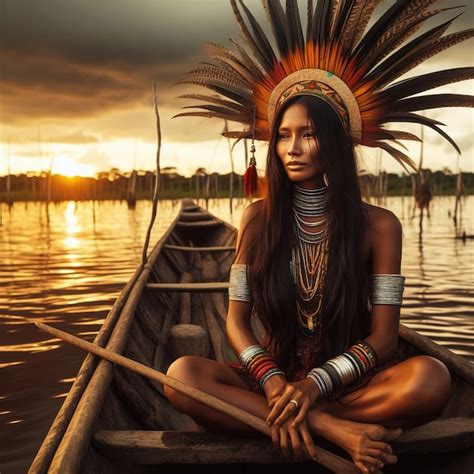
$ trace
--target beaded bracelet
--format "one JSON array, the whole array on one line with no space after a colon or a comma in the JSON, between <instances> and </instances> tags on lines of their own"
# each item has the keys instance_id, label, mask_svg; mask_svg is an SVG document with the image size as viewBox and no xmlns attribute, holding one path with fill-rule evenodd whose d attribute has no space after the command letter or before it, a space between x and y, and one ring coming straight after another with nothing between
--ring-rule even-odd
<instances>
[{"instance_id":1,"label":"beaded bracelet","mask_svg":"<svg viewBox=\"0 0 474 474\"><path fill-rule=\"evenodd\" d=\"M283 371L279 369L276 363L270 354L262 347L258 345L252 345L243 350L239 356L239 359L242 365L259 384L260 388L263 390L265 383L272 377L276 375L285 375Z\"/></svg>"},{"instance_id":2,"label":"beaded bracelet","mask_svg":"<svg viewBox=\"0 0 474 474\"><path fill-rule=\"evenodd\" d=\"M379 363L377 355L371 345L364 340L360 340L355 343L344 353L334 358L329 360L320 367L314 368L307 374L307 378L313 381L317 387L323 399L335 391L356 381L373 368Z\"/></svg>"}]
</instances>

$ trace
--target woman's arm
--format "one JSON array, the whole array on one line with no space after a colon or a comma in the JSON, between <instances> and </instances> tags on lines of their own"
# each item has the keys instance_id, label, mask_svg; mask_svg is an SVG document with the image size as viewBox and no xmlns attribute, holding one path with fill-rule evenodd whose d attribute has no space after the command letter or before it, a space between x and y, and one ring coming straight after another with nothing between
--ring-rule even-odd
<instances>
[{"instance_id":1,"label":"woman's arm","mask_svg":"<svg viewBox=\"0 0 474 474\"><path fill-rule=\"evenodd\" d=\"M228 341L234 352L238 356L246 347L260 343L252 332L251 325L251 315L253 303L245 301L236 301L229 298L229 304L226 322L226 334ZM256 228L255 221L258 217L261 206L260 201L256 201L248 206L243 212L237 238L237 253L234 263L249 265L249 251L250 245L256 233Z\"/></svg>"},{"instance_id":2,"label":"woman's arm","mask_svg":"<svg viewBox=\"0 0 474 474\"><path fill-rule=\"evenodd\" d=\"M242 218L237 241L237 253L234 263L231 268L229 295L229 308L227 317L226 330L227 338L232 348L252 377L259 382L269 400L276 380L284 380L283 374L270 354L261 347L257 338L253 333L251 327L252 295L247 276L249 263L252 259L251 245L260 235L262 208L263 201L257 201L245 208Z\"/></svg>"},{"instance_id":3,"label":"woman's arm","mask_svg":"<svg viewBox=\"0 0 474 474\"><path fill-rule=\"evenodd\" d=\"M384 209L376 208L370 223L370 242L372 267L371 274L390 274L399 275L401 270L402 244L402 227L398 218L390 211ZM397 347L400 313L400 306L394 305L372 304L372 319L371 334L364 339L375 349L380 364L392 358L395 354Z\"/></svg>"}]
</instances>

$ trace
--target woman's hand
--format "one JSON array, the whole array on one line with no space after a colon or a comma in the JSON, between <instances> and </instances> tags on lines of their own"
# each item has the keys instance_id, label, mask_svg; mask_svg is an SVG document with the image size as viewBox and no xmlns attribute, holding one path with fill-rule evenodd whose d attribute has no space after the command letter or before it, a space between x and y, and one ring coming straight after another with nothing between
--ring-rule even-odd
<instances>
[{"instance_id":1,"label":"woman's hand","mask_svg":"<svg viewBox=\"0 0 474 474\"><path fill-rule=\"evenodd\" d=\"M292 423L294 429L303 422L310 407L314 405L320 394L318 388L311 379L305 379L300 381L283 384L278 385L272 392L270 397L266 396L269 401L269 405L272 409L267 417L267 421L269 425L274 424L276 427L281 426L291 416L295 417ZM265 389L267 388L265 383Z\"/></svg>"},{"instance_id":2,"label":"woman's hand","mask_svg":"<svg viewBox=\"0 0 474 474\"><path fill-rule=\"evenodd\" d=\"M287 421L278 427L273 425L271 429L272 442L276 448L280 447L284 455L290 460L293 456L295 460L300 460L307 456L316 461L317 451L310 434L305 419L296 427L292 427L295 420L295 416L290 416Z\"/></svg>"},{"instance_id":3,"label":"woman's hand","mask_svg":"<svg viewBox=\"0 0 474 474\"><path fill-rule=\"evenodd\" d=\"M266 396L268 403L268 407L272 407L279 398L283 392L287 383L286 378L281 375L275 375L266 382L264 386L264 392Z\"/></svg>"}]
</instances>

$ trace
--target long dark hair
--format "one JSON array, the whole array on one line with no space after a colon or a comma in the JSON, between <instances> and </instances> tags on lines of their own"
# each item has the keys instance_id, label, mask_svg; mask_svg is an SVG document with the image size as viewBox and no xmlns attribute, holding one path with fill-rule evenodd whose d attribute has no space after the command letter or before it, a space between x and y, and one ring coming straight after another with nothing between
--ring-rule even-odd
<instances>
[{"instance_id":1,"label":"long dark hair","mask_svg":"<svg viewBox=\"0 0 474 474\"><path fill-rule=\"evenodd\" d=\"M320 332L316 337L319 348L312 363L316 366L343 352L353 341L367 336L370 328L370 316L367 305L368 291L368 273L364 262L362 249L365 214L363 209L353 149L338 115L326 101L313 96L302 95L289 98L276 114L269 144L266 167L266 193L259 222L258 238L254 238L249 249L249 277L256 310L270 337L270 347L276 356L278 364L287 374L291 373L295 357L297 325L296 306L296 287L290 272L291 248L295 241L293 228L292 199L294 184L289 180L284 167L276 152L279 125L283 114L290 105L298 103L305 107L319 143L318 159L322 161L329 182L327 199L329 244L328 265L323 296L323 303L320 315Z\"/></svg>"}]
</instances>

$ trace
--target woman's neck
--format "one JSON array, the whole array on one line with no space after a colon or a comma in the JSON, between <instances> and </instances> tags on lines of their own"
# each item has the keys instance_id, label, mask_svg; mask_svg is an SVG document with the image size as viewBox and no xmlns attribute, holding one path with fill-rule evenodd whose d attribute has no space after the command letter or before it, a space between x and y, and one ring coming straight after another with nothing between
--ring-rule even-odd
<instances>
[{"instance_id":1,"label":"woman's neck","mask_svg":"<svg viewBox=\"0 0 474 474\"><path fill-rule=\"evenodd\" d=\"M311 189L303 188L296 184L295 184L292 203L294 211L300 218L309 217L318 217L324 215L326 212L326 203L327 187L325 186L319 188Z\"/></svg>"},{"instance_id":2,"label":"woman's neck","mask_svg":"<svg viewBox=\"0 0 474 474\"><path fill-rule=\"evenodd\" d=\"M299 182L294 182L294 185L300 188L310 190L318 189L326 187L324 180L322 176L317 176L309 180L307 180Z\"/></svg>"}]
</instances>

